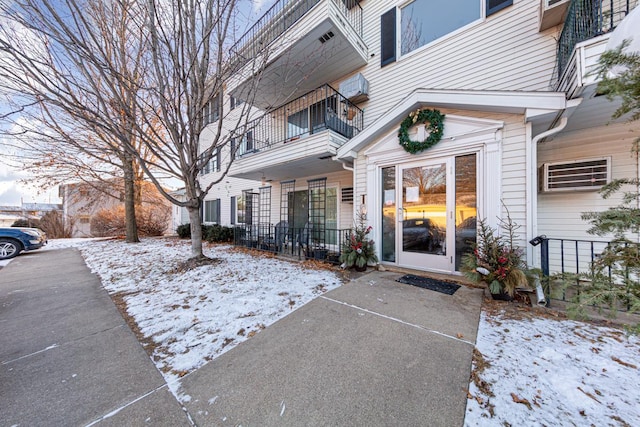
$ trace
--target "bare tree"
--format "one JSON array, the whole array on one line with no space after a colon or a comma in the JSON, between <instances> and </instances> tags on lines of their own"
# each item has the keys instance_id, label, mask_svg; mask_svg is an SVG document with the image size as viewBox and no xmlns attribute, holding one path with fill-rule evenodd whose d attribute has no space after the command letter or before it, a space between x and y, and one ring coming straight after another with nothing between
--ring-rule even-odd
<instances>
[{"instance_id":1,"label":"bare tree","mask_svg":"<svg viewBox=\"0 0 640 427\"><path fill-rule=\"evenodd\" d=\"M242 112L234 122L223 127L225 115L222 93L225 83L238 68L247 64L230 59L227 51L233 40L233 25L237 7L237 0L192 0L181 2L102 0L86 3L73 0L0 0L0 13L6 24L0 33L0 85L10 95L15 109L4 118L22 117L24 112L38 108L51 120L61 114L86 131L90 131L102 141L116 141L125 181L131 176L130 160L135 160L164 196L173 203L187 208L192 226L192 257L202 257L202 249L200 209L209 190L223 179L231 166L229 161L217 180L202 188L199 179L200 173L220 148L229 144L231 138L241 138L248 130L253 91L267 57L266 52L250 64L253 83L243 92ZM207 123L202 111L212 103L220 118L214 127L210 145L204 150L200 149L199 138ZM167 178L176 178L184 184L187 200L177 200L163 186ZM73 141L77 150L83 151L87 145L65 126L60 126L65 132L64 144ZM18 42L20 34L26 34L35 47ZM88 156L105 154L101 147L95 147L95 152L83 152ZM115 8L119 13L109 14Z\"/></svg>"},{"instance_id":2,"label":"bare tree","mask_svg":"<svg viewBox=\"0 0 640 427\"><path fill-rule=\"evenodd\" d=\"M126 238L128 242L138 242L135 218L136 193L143 175L132 149L137 149L141 157L146 154L140 147L136 128L130 124L130 118L112 100L115 94L124 99L133 99L139 89L146 65L144 56L146 39L138 26L130 25L130 16L144 14L134 1L125 0L78 3L73 0L65 2L21 0L14 2L0 2L0 12L4 24L0 33L0 82L14 110L4 115L5 120L13 121L12 135L20 146L20 160L50 186L69 180L91 182L106 181L109 185L98 185L100 191L111 191L112 176L123 178L127 221ZM105 76L104 69L108 62L111 73Z\"/></svg>"},{"instance_id":3,"label":"bare tree","mask_svg":"<svg viewBox=\"0 0 640 427\"><path fill-rule=\"evenodd\" d=\"M137 97L137 108L156 113L143 115L145 129L151 129L150 133L139 132L147 149L154 155L152 162L139 157L142 167L166 198L176 205L186 207L191 225L192 257L202 257L202 234L200 213L204 198L212 187L223 180L232 164L230 160L216 179L203 188L198 176L221 147L229 146L232 138L241 139L256 122L250 120L251 105L263 66L268 56L265 48L258 60L238 62L227 53L232 41L234 18L237 12L237 0L193 0L186 2L162 2L155 0L147 0L148 20L142 24L148 29L152 68L149 74L151 84L143 97ZM244 101L235 121L229 122L223 96L225 85L239 68L244 66L250 67L251 82L241 95ZM178 200L161 186L163 176L175 177L184 183L186 201ZM199 137L209 122L203 112L208 105L209 114L215 114L207 147L202 151ZM127 104L121 103L122 109L128 109Z\"/></svg>"}]
</instances>

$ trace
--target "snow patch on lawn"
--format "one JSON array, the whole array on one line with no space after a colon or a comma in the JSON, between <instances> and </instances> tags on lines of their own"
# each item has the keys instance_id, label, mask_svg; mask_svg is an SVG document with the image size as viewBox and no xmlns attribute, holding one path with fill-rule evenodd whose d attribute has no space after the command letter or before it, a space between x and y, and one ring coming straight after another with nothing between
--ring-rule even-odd
<instances>
[{"instance_id":1,"label":"snow patch on lawn","mask_svg":"<svg viewBox=\"0 0 640 427\"><path fill-rule=\"evenodd\" d=\"M487 365L483 370L477 362L474 367L477 381L470 384L465 422L466 426L526 425L531 426L584 425L640 425L640 341L637 336L627 336L620 330L567 320L558 320L546 318L522 319L508 319L501 315L493 316L482 312L476 347Z\"/></svg>"},{"instance_id":2,"label":"snow patch on lawn","mask_svg":"<svg viewBox=\"0 0 640 427\"><path fill-rule=\"evenodd\" d=\"M39 252L44 251L77 247L92 242L101 240L110 239L111 238L59 238L55 239L49 239L46 245L42 248L38 250Z\"/></svg>"},{"instance_id":3,"label":"snow patch on lawn","mask_svg":"<svg viewBox=\"0 0 640 427\"><path fill-rule=\"evenodd\" d=\"M133 317L142 334L152 340L154 348L152 358L175 394L187 402L189 397L180 395L178 379L227 351L326 291L336 288L341 284L339 277L331 271L306 268L298 264L260 255L251 255L226 245L205 247L205 255L220 262L183 271L179 265L190 257L190 242L174 239L144 239L140 244L128 244L121 241L106 241L94 242L80 247L87 264L93 272L99 275L106 290L111 294L117 294L125 300L128 314Z\"/></svg>"}]
</instances>

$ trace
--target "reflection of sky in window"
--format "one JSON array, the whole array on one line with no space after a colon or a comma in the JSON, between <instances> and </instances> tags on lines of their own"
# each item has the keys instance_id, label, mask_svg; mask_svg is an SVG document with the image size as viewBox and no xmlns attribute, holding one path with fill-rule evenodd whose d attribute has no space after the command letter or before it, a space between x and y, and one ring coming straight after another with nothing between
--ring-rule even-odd
<instances>
[{"instance_id":1,"label":"reflection of sky in window","mask_svg":"<svg viewBox=\"0 0 640 427\"><path fill-rule=\"evenodd\" d=\"M480 18L480 0L449 0L445 2L433 0L417 0L402 9L401 14L401 53L405 54L470 23Z\"/></svg>"}]
</instances>

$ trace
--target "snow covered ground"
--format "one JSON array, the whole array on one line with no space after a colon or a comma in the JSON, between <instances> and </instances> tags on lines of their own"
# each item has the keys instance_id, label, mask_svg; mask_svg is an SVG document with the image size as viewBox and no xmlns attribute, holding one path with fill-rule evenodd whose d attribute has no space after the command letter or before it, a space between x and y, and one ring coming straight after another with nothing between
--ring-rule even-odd
<instances>
[{"instance_id":1,"label":"snow covered ground","mask_svg":"<svg viewBox=\"0 0 640 427\"><path fill-rule=\"evenodd\" d=\"M144 344L152 347L153 359L174 392L179 396L177 379L225 352L319 295L340 285L342 280L333 272L322 269L305 268L297 263L279 260L267 255L251 255L225 245L205 247L205 255L220 260L215 264L189 268L182 268L180 264L190 256L190 242L176 239L145 239L142 243L133 245L118 241L93 242L80 247L88 266L101 277L103 285L109 293L124 300L128 314L133 317L142 335L150 339Z\"/></svg>"},{"instance_id":2,"label":"snow covered ground","mask_svg":"<svg viewBox=\"0 0 640 427\"><path fill-rule=\"evenodd\" d=\"M484 312L481 317L476 347L482 356L476 355L474 380L470 385L465 422L467 426L640 426L640 339L636 336L627 336L622 330L596 326L586 323L542 317L514 319L499 313L494 315Z\"/></svg>"},{"instance_id":3,"label":"snow covered ground","mask_svg":"<svg viewBox=\"0 0 640 427\"><path fill-rule=\"evenodd\" d=\"M104 286L114 299L125 301L128 314L134 318L157 365L176 394L181 398L176 379L201 366L322 293L340 285L340 280L333 272L313 269L267 256L251 255L226 246L207 247L206 255L221 260L216 264L183 270L179 264L189 257L189 242L175 239L146 239L134 246L117 240L97 241L67 239L52 244L48 248L79 246L91 270L100 275ZM469 388L465 425L470 426L589 426L640 426L640 338L633 336L629 337L621 330L533 314L514 316L512 312L485 310L480 319L473 378Z\"/></svg>"}]
</instances>

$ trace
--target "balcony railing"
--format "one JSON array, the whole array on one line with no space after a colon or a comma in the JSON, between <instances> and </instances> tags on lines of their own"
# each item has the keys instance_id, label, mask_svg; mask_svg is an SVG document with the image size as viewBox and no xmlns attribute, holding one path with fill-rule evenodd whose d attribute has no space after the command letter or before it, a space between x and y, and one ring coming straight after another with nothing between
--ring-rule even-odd
<instances>
[{"instance_id":1,"label":"balcony railing","mask_svg":"<svg viewBox=\"0 0 640 427\"><path fill-rule=\"evenodd\" d=\"M612 31L628 14L637 4L638 0L573 0L569 7L563 30L559 39L557 59L558 63L558 78L561 78L567 66L576 45L581 42Z\"/></svg>"},{"instance_id":2,"label":"balcony railing","mask_svg":"<svg viewBox=\"0 0 640 427\"><path fill-rule=\"evenodd\" d=\"M268 46L291 27L319 2L317 0L278 0L230 49L232 61L239 68L247 61L256 58ZM362 9L358 0L328 0L338 7L351 27L362 37L363 21Z\"/></svg>"},{"instance_id":3,"label":"balcony railing","mask_svg":"<svg viewBox=\"0 0 640 427\"><path fill-rule=\"evenodd\" d=\"M237 157L241 157L267 150L279 143L292 143L323 131L330 130L350 139L359 133L363 127L363 111L329 85L325 85L313 91L309 92L294 100L269 112L248 124L249 131L240 145L237 152Z\"/></svg>"}]
</instances>

